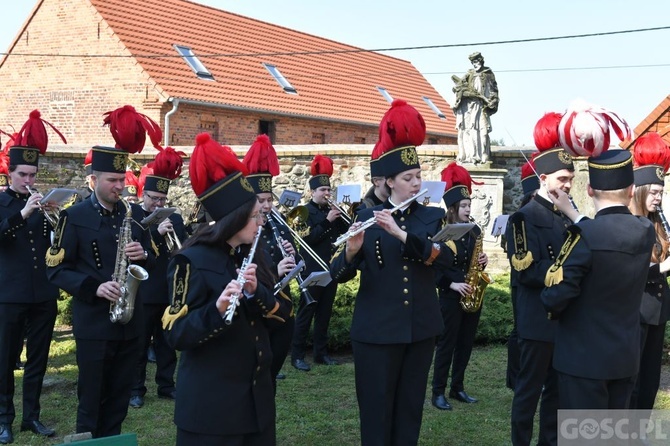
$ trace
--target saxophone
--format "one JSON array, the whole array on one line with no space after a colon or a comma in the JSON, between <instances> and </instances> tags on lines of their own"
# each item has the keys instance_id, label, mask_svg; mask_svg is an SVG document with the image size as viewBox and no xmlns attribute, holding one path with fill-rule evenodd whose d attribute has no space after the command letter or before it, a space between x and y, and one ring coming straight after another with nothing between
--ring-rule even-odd
<instances>
[{"instance_id":1,"label":"saxophone","mask_svg":"<svg viewBox=\"0 0 670 446\"><path fill-rule=\"evenodd\" d=\"M492 281L490 277L483 269L478 260L483 248L483 232L482 230L476 240L474 249L472 253L470 264L464 281L473 289L472 293L462 296L460 300L461 306L465 312L474 313L480 310L483 302L484 293L486 288ZM475 220L471 219L472 223Z\"/></svg>"},{"instance_id":2,"label":"saxophone","mask_svg":"<svg viewBox=\"0 0 670 446\"><path fill-rule=\"evenodd\" d=\"M133 220L131 207L125 200L121 199L126 208L126 213L119 234L117 248L115 267L112 280L119 284L121 291L121 297L115 302L110 302L110 319L112 323L117 323L126 324L132 319L134 311L136 294L141 281L146 280L149 276L147 271L138 265L130 264L128 258L125 254L125 248L128 243L132 242L132 224Z\"/></svg>"}]
</instances>

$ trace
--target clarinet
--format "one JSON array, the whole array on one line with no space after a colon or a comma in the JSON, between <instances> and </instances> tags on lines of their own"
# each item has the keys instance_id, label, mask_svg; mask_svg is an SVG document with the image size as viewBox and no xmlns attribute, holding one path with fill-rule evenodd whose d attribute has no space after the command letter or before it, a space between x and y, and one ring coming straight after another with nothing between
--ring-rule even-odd
<instances>
[{"instance_id":1,"label":"clarinet","mask_svg":"<svg viewBox=\"0 0 670 446\"><path fill-rule=\"evenodd\" d=\"M256 249L260 236L262 230L262 226L259 226L255 237L248 255L243 261L240 267L237 279L235 280L243 286L245 283L244 274L253 260ZM239 305L240 297L240 293L234 293L224 315L224 320L226 325L231 325L235 311Z\"/></svg>"},{"instance_id":2,"label":"clarinet","mask_svg":"<svg viewBox=\"0 0 670 446\"><path fill-rule=\"evenodd\" d=\"M571 195L568 194L568 198L570 202L570 203L575 211L579 212L579 210Z\"/></svg>"},{"instance_id":3,"label":"clarinet","mask_svg":"<svg viewBox=\"0 0 670 446\"><path fill-rule=\"evenodd\" d=\"M659 205L661 204L657 205L657 212L662 224L666 234L666 237L670 243L670 226L663 212L661 205Z\"/></svg>"}]
</instances>

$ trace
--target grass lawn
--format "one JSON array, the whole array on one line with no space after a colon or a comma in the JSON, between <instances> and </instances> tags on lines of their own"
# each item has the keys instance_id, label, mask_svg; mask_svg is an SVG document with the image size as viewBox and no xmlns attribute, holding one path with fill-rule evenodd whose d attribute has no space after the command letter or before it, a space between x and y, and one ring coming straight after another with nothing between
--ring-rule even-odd
<instances>
[{"instance_id":1,"label":"grass lawn","mask_svg":"<svg viewBox=\"0 0 670 446\"><path fill-rule=\"evenodd\" d=\"M299 372L288 365L284 370L287 379L279 382L277 394L277 445L330 445L343 446L360 444L357 406L355 394L352 356L344 354L337 357L344 363L339 366L314 366L310 373ZM476 404L468 405L453 401L454 410L450 412L439 411L430 405L430 389L427 393L420 443L427 446L497 446L509 444L509 414L513 393L505 387L506 347L501 345L476 347L466 374L466 391L481 400ZM74 433L77 401L76 394L76 381L77 371L74 354L74 341L69 330L60 328L56 331L52 345L51 356L41 400L42 410L41 421L57 430L57 437L50 439L41 438L29 432L19 432L21 416L21 371L16 371L17 393L14 399L18 414L13 425L16 445L46 445L62 443L64 435ZM147 382L148 390L143 409L130 409L122 431L137 433L140 445L160 446L174 444L175 427L172 421L173 402L157 398L155 383ZM670 393L665 389L657 399L657 408L670 409ZM147 375L152 378L156 367L150 363Z\"/></svg>"}]
</instances>

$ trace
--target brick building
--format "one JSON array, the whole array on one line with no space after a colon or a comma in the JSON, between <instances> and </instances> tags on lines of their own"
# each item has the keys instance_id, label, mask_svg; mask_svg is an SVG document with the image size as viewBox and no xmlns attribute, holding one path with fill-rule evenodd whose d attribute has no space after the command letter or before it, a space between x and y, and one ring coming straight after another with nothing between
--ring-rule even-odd
<instances>
[{"instance_id":1,"label":"brick building","mask_svg":"<svg viewBox=\"0 0 670 446\"><path fill-rule=\"evenodd\" d=\"M198 132L209 131L218 140L227 144L249 145L258 133L268 133L275 144L375 144L379 120L393 98L404 98L421 112L427 123L427 144L456 144L455 122L451 107L409 62L183 0L39 0L0 63L0 128L20 127L32 109L39 109L43 116L62 131L72 147L88 148L92 145L110 143L109 131L101 126L104 112L129 103L162 125L165 145L190 146Z\"/></svg>"}]
</instances>

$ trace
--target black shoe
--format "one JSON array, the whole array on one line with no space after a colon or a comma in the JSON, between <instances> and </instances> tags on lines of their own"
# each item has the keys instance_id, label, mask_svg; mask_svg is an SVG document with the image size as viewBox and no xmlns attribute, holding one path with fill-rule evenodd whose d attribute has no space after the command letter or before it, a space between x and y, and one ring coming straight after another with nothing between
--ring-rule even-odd
<instances>
[{"instance_id":1,"label":"black shoe","mask_svg":"<svg viewBox=\"0 0 670 446\"><path fill-rule=\"evenodd\" d=\"M144 399L142 396L138 395L132 395L129 401L129 406L133 408L139 408L143 407L144 403Z\"/></svg>"},{"instance_id":2,"label":"black shoe","mask_svg":"<svg viewBox=\"0 0 670 446\"><path fill-rule=\"evenodd\" d=\"M20 431L32 431L33 433L47 437L55 436L55 430L47 427L42 424L39 420L34 420L32 421L22 421Z\"/></svg>"},{"instance_id":3,"label":"black shoe","mask_svg":"<svg viewBox=\"0 0 670 446\"><path fill-rule=\"evenodd\" d=\"M478 402L478 400L477 399L470 396L463 390L458 392L452 391L451 390L448 397L453 398L461 402L470 404Z\"/></svg>"},{"instance_id":4,"label":"black shoe","mask_svg":"<svg viewBox=\"0 0 670 446\"><path fill-rule=\"evenodd\" d=\"M148 349L147 352L147 358L148 362L155 363L156 363L156 355L154 346L151 344Z\"/></svg>"},{"instance_id":5,"label":"black shoe","mask_svg":"<svg viewBox=\"0 0 670 446\"><path fill-rule=\"evenodd\" d=\"M286 375L282 373L278 373L276 376L276 380L282 380L286 378Z\"/></svg>"},{"instance_id":6,"label":"black shoe","mask_svg":"<svg viewBox=\"0 0 670 446\"><path fill-rule=\"evenodd\" d=\"M176 391L177 390L174 389L167 391L158 391L157 394L159 398L175 400L176 398Z\"/></svg>"},{"instance_id":7,"label":"black shoe","mask_svg":"<svg viewBox=\"0 0 670 446\"><path fill-rule=\"evenodd\" d=\"M14 440L12 430L11 424L6 424L2 423L4 424L0 424L0 444L8 444L13 443Z\"/></svg>"},{"instance_id":8,"label":"black shoe","mask_svg":"<svg viewBox=\"0 0 670 446\"><path fill-rule=\"evenodd\" d=\"M323 357L316 359L316 357L314 362L319 364L326 365L340 365L339 361L336 360L326 355L323 356Z\"/></svg>"},{"instance_id":9,"label":"black shoe","mask_svg":"<svg viewBox=\"0 0 670 446\"><path fill-rule=\"evenodd\" d=\"M431 401L434 407L441 410L452 410L452 407L448 400L447 400L443 394L438 394L440 395L433 395L432 399Z\"/></svg>"},{"instance_id":10,"label":"black shoe","mask_svg":"<svg viewBox=\"0 0 670 446\"><path fill-rule=\"evenodd\" d=\"M311 370L311 367L302 359L293 359L291 362L293 366L297 369L301 371L307 372Z\"/></svg>"}]
</instances>

